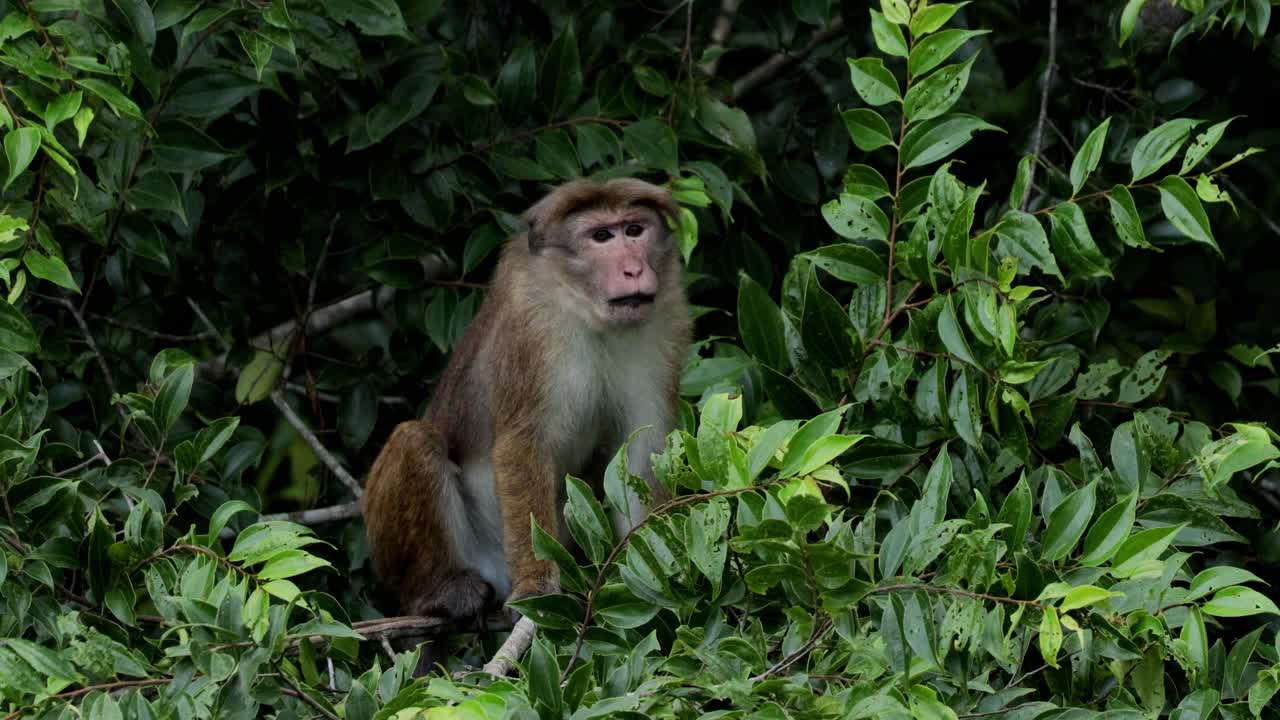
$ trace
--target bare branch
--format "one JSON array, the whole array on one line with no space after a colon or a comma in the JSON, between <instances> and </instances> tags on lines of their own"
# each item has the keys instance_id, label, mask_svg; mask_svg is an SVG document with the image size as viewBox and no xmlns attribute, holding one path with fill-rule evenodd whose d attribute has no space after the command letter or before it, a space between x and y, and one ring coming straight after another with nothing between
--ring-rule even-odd
<instances>
[{"instance_id":1,"label":"bare branch","mask_svg":"<svg viewBox=\"0 0 1280 720\"><path fill-rule=\"evenodd\" d=\"M796 63L801 61L821 45L844 34L845 29L842 17L836 19L830 26L814 34L808 43L799 51L776 54L734 82L732 98L732 102L736 104L745 96L763 84L771 80Z\"/></svg>"},{"instance_id":2,"label":"bare branch","mask_svg":"<svg viewBox=\"0 0 1280 720\"><path fill-rule=\"evenodd\" d=\"M324 446L296 412L289 405L280 390L275 390L270 396L272 401L288 421L322 462L345 484L354 496L358 499L362 496L363 492L359 484Z\"/></svg>"},{"instance_id":3,"label":"bare branch","mask_svg":"<svg viewBox=\"0 0 1280 720\"><path fill-rule=\"evenodd\" d=\"M711 43L707 51L721 50L724 46L732 30L733 22L741 0L722 0L720 12L717 16L711 34ZM708 75L714 75L717 70L720 56L716 56L704 63L701 69Z\"/></svg>"},{"instance_id":4,"label":"bare branch","mask_svg":"<svg viewBox=\"0 0 1280 720\"><path fill-rule=\"evenodd\" d=\"M138 333L154 339L175 342L193 342L212 338L216 335L211 331L188 334L174 334L157 331L128 321L121 320L112 316L95 313L86 313L93 319Z\"/></svg>"},{"instance_id":5,"label":"bare branch","mask_svg":"<svg viewBox=\"0 0 1280 720\"><path fill-rule=\"evenodd\" d=\"M378 403L390 406L399 406L412 409L414 404L406 397L389 395L378 396ZM335 394L317 391L316 396L320 401L336 404L342 402L342 398ZM297 383L285 383L285 389L293 393L304 396L308 394L307 388Z\"/></svg>"},{"instance_id":6,"label":"bare branch","mask_svg":"<svg viewBox=\"0 0 1280 720\"><path fill-rule=\"evenodd\" d=\"M483 671L492 675L501 676L509 675L514 668L514 664L531 646L536 627L531 619L526 616L520 619L512 629L511 633L489 662L484 665Z\"/></svg>"},{"instance_id":7,"label":"bare branch","mask_svg":"<svg viewBox=\"0 0 1280 720\"><path fill-rule=\"evenodd\" d=\"M280 521L286 521L302 525L311 526L354 518L360 515L360 507L358 502L350 502L331 506L304 510L260 515L257 521L261 522ZM230 528L224 528L218 537L229 540L236 537L237 532Z\"/></svg>"},{"instance_id":8,"label":"bare branch","mask_svg":"<svg viewBox=\"0 0 1280 720\"><path fill-rule=\"evenodd\" d=\"M385 305L394 293L391 288L382 287L364 291L321 307L310 314L306 319L304 332L309 336L324 333ZM295 333L299 330L299 323L292 319L281 323L251 338L248 343L251 348L273 353L285 361ZM226 366L226 353L200 363L197 367L197 372L200 376L216 379L239 371ZM450 271L451 265L447 259L430 255L422 261L426 277L430 280L442 277Z\"/></svg>"},{"instance_id":9,"label":"bare branch","mask_svg":"<svg viewBox=\"0 0 1280 720\"><path fill-rule=\"evenodd\" d=\"M1043 79L1040 107L1030 154L1036 159L1042 151L1043 135L1048 107L1048 100L1053 81L1056 68L1056 42L1058 7L1058 0L1050 0L1050 14L1048 40L1049 48L1048 60ZM1029 205L1037 166L1036 162L1031 162L1029 176L1019 207L1025 212Z\"/></svg>"}]
</instances>

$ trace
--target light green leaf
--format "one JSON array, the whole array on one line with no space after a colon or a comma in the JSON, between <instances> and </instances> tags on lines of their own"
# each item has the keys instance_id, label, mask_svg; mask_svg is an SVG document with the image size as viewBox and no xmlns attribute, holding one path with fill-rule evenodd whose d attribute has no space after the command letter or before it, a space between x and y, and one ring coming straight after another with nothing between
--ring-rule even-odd
<instances>
[{"instance_id":1,"label":"light green leaf","mask_svg":"<svg viewBox=\"0 0 1280 720\"><path fill-rule=\"evenodd\" d=\"M1072 192L1073 196L1079 193L1083 187L1088 177L1096 168L1100 160L1111 118L1109 116L1091 132L1076 154L1070 169L1070 178L1073 188Z\"/></svg>"},{"instance_id":2,"label":"light green leaf","mask_svg":"<svg viewBox=\"0 0 1280 720\"><path fill-rule=\"evenodd\" d=\"M1135 28L1139 14L1146 1L1147 0L1127 0L1127 1L1122 13L1119 25L1119 45L1123 46Z\"/></svg>"},{"instance_id":3,"label":"light green leaf","mask_svg":"<svg viewBox=\"0 0 1280 720\"><path fill-rule=\"evenodd\" d=\"M1066 595L1058 608L1059 611L1065 613L1075 609L1086 607L1102 602L1114 597L1123 597L1124 593L1113 592L1091 585L1085 585L1072 588Z\"/></svg>"},{"instance_id":4,"label":"light green leaf","mask_svg":"<svg viewBox=\"0 0 1280 720\"><path fill-rule=\"evenodd\" d=\"M4 148L9 167L8 177L3 187L5 189L30 165L41 145L42 135L38 128L29 126L9 131L4 138Z\"/></svg>"},{"instance_id":5,"label":"light green leaf","mask_svg":"<svg viewBox=\"0 0 1280 720\"><path fill-rule=\"evenodd\" d=\"M1203 613L1218 617L1243 617L1263 613L1280 615L1280 610L1271 599L1252 589L1242 586L1231 586L1218 591L1212 599L1203 605Z\"/></svg>"},{"instance_id":6,"label":"light green leaf","mask_svg":"<svg viewBox=\"0 0 1280 720\"><path fill-rule=\"evenodd\" d=\"M33 248L26 251L23 256L23 263L29 272L34 276L54 283L62 287L79 293L80 289L63 260L57 257L45 255Z\"/></svg>"},{"instance_id":7,"label":"light green leaf","mask_svg":"<svg viewBox=\"0 0 1280 720\"><path fill-rule=\"evenodd\" d=\"M1161 206L1165 215L1178 230L1194 241L1209 246L1221 257L1222 253L1215 240L1206 214L1196 193L1184 179L1178 176L1170 175L1161 180L1158 186L1161 198Z\"/></svg>"},{"instance_id":8,"label":"light green leaf","mask_svg":"<svg viewBox=\"0 0 1280 720\"><path fill-rule=\"evenodd\" d=\"M889 219L875 202L860 196L842 193L839 197L824 204L821 209L824 218L833 231L842 237L850 239L860 239L887 240L889 229Z\"/></svg>"},{"instance_id":9,"label":"light green leaf","mask_svg":"<svg viewBox=\"0 0 1280 720\"><path fill-rule=\"evenodd\" d=\"M1084 543L1084 553L1080 563L1085 566L1097 566L1109 560L1129 536L1135 521L1136 513L1137 493L1134 492L1107 509L1089 531Z\"/></svg>"},{"instance_id":10,"label":"light green leaf","mask_svg":"<svg viewBox=\"0 0 1280 720\"><path fill-rule=\"evenodd\" d=\"M1219 141L1228 125L1240 116L1236 116L1215 124L1211 126L1197 136L1193 143L1187 147L1179 175L1184 175L1202 161Z\"/></svg>"},{"instance_id":11,"label":"light green leaf","mask_svg":"<svg viewBox=\"0 0 1280 720\"><path fill-rule=\"evenodd\" d=\"M996 227L995 232L998 239L997 254L1014 257L1018 260L1017 274L1027 275L1036 267L1053 276L1063 280L1061 271L1051 250L1048 238L1040 221L1035 217L1019 210L1012 210L1004 216Z\"/></svg>"},{"instance_id":12,"label":"light green leaf","mask_svg":"<svg viewBox=\"0 0 1280 720\"><path fill-rule=\"evenodd\" d=\"M1058 668L1058 662L1057 657L1064 639L1057 611L1053 606L1044 606L1042 620L1039 627L1039 646L1042 656L1047 664L1051 667Z\"/></svg>"},{"instance_id":13,"label":"light green leaf","mask_svg":"<svg viewBox=\"0 0 1280 720\"><path fill-rule=\"evenodd\" d=\"M908 54L907 43L899 26L889 21L879 12L874 9L870 10L872 20L872 29L874 41L881 52L890 55L906 58Z\"/></svg>"},{"instance_id":14,"label":"light green leaf","mask_svg":"<svg viewBox=\"0 0 1280 720\"><path fill-rule=\"evenodd\" d=\"M1183 602L1191 602L1222 588L1238 585L1247 582L1257 582L1265 584L1262 579L1245 569L1228 566L1214 566L1206 569L1198 573L1192 580L1186 594L1183 598Z\"/></svg>"},{"instance_id":15,"label":"light green leaf","mask_svg":"<svg viewBox=\"0 0 1280 720\"><path fill-rule=\"evenodd\" d=\"M1122 185L1115 185L1107 197L1110 208L1110 215L1118 237L1124 245L1135 248L1163 252L1159 248L1151 244L1146 240L1141 217L1138 213L1135 203L1129 189Z\"/></svg>"},{"instance_id":16,"label":"light green leaf","mask_svg":"<svg viewBox=\"0 0 1280 720\"><path fill-rule=\"evenodd\" d=\"M1052 562L1066 558L1084 533L1089 522L1092 518L1096 499L1096 480L1068 495L1053 511L1048 519L1047 528L1044 534L1041 556L1043 560Z\"/></svg>"},{"instance_id":17,"label":"light green leaf","mask_svg":"<svg viewBox=\"0 0 1280 720\"><path fill-rule=\"evenodd\" d=\"M936 31L948 22L958 9L968 4L968 0L964 2L956 3L931 3L926 6L921 6L917 8L910 22L910 29L912 36L921 37Z\"/></svg>"}]
</instances>

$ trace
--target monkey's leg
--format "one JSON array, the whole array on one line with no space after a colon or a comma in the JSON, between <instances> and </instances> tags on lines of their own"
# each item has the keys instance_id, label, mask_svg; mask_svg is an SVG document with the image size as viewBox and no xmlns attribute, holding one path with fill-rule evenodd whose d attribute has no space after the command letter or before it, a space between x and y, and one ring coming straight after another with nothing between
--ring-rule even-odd
<instances>
[{"instance_id":1,"label":"monkey's leg","mask_svg":"<svg viewBox=\"0 0 1280 720\"><path fill-rule=\"evenodd\" d=\"M371 468L362 502L373 568L384 584L395 589L403 613L459 618L481 613L492 600L493 590L483 578L463 565L459 540L469 536L464 499L459 491L460 469L449 459L444 435L430 422L420 420L405 422L396 427Z\"/></svg>"},{"instance_id":2,"label":"monkey's leg","mask_svg":"<svg viewBox=\"0 0 1280 720\"><path fill-rule=\"evenodd\" d=\"M556 592L559 588L558 568L553 562L537 560L533 552L530 514L549 535L558 536L558 514L556 510L556 480L552 464L527 435L508 433L497 438L494 448L496 482L502 514L504 550L512 582L511 600Z\"/></svg>"}]
</instances>

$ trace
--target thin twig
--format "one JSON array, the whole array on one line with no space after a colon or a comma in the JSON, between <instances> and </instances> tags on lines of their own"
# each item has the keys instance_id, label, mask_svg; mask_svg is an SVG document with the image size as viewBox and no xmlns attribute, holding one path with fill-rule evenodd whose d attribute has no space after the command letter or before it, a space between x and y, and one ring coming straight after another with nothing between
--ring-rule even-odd
<instances>
[{"instance_id":1,"label":"thin twig","mask_svg":"<svg viewBox=\"0 0 1280 720\"><path fill-rule=\"evenodd\" d=\"M777 663L758 675L752 678L752 682L760 682L783 672L812 651L825 633L831 629L833 625L829 616L824 616L821 621L815 624L809 637L803 645Z\"/></svg>"},{"instance_id":2,"label":"thin twig","mask_svg":"<svg viewBox=\"0 0 1280 720\"><path fill-rule=\"evenodd\" d=\"M1058 7L1058 0L1050 0L1050 16L1048 40L1049 46L1049 54L1041 91L1041 102L1030 154L1034 157L1039 157L1042 148L1043 134L1048 108L1048 100L1056 67L1056 42ZM1033 161L1030 165L1028 181L1019 205L1024 213L1027 209L1030 201L1032 185L1034 181L1037 164Z\"/></svg>"},{"instance_id":3,"label":"thin twig","mask_svg":"<svg viewBox=\"0 0 1280 720\"><path fill-rule=\"evenodd\" d=\"M175 342L191 342L214 338L215 334L211 331L189 334L173 334L157 331L143 326L106 315L95 313L85 313L90 317L105 323L130 330L154 339Z\"/></svg>"},{"instance_id":4,"label":"thin twig","mask_svg":"<svg viewBox=\"0 0 1280 720\"><path fill-rule=\"evenodd\" d=\"M96 439L92 441L96 449L96 453L82 462L58 472L53 473L55 477L64 477L79 471L100 460L108 467L112 462Z\"/></svg>"},{"instance_id":5,"label":"thin twig","mask_svg":"<svg viewBox=\"0 0 1280 720\"><path fill-rule=\"evenodd\" d=\"M407 397L390 395L383 395L378 397L378 403L390 406L400 406L412 409L413 404ZM315 393L316 398L324 402L335 404L343 402L342 398L336 394L319 391ZM288 382L283 386L290 392L301 395L308 395L308 389L304 386L297 383Z\"/></svg>"},{"instance_id":6,"label":"thin twig","mask_svg":"<svg viewBox=\"0 0 1280 720\"><path fill-rule=\"evenodd\" d=\"M845 33L843 18L836 18L829 27L817 32L803 48L797 51L778 53L744 75L734 82L731 100L734 104L739 103L743 97L774 78L793 65L801 61L821 45Z\"/></svg>"},{"instance_id":7,"label":"thin twig","mask_svg":"<svg viewBox=\"0 0 1280 720\"><path fill-rule=\"evenodd\" d=\"M315 699L295 685L284 671L279 669L279 677L297 694L296 696L319 713L328 720L341 720L341 718L330 711L322 705Z\"/></svg>"},{"instance_id":8,"label":"thin twig","mask_svg":"<svg viewBox=\"0 0 1280 720\"><path fill-rule=\"evenodd\" d=\"M176 544L164 550L159 551L136 563L131 570L144 566L164 557L182 552L188 552L203 555L236 572L248 576L248 572L210 549L200 546L188 544Z\"/></svg>"},{"instance_id":9,"label":"thin twig","mask_svg":"<svg viewBox=\"0 0 1280 720\"><path fill-rule=\"evenodd\" d=\"M271 400L289 423L319 458L349 490L358 499L362 496L363 492L359 484L324 446L297 413L291 408L280 390L276 390L271 393Z\"/></svg>"},{"instance_id":10,"label":"thin twig","mask_svg":"<svg viewBox=\"0 0 1280 720\"><path fill-rule=\"evenodd\" d=\"M154 686L171 683L170 677L136 680L119 681L88 686L75 690L63 692L49 697L49 699L70 700L97 691L109 692L128 688ZM0 720L15 720L21 717L27 710L19 709Z\"/></svg>"}]
</instances>

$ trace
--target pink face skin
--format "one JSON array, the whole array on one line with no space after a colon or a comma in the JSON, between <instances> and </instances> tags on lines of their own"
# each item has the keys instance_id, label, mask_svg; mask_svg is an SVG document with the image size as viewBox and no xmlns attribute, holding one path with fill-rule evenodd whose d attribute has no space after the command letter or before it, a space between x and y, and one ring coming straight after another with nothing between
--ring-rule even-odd
<instances>
[{"instance_id":1,"label":"pink face skin","mask_svg":"<svg viewBox=\"0 0 1280 720\"><path fill-rule=\"evenodd\" d=\"M671 250L672 242L670 234L657 214L645 208L627 208L618 210L586 212L575 219L571 244L575 252L574 264L588 275L594 298L601 304L602 319L612 327L633 327L642 324L650 317L656 297L660 289L660 279L655 269L663 267L663 261Z\"/></svg>"}]
</instances>

